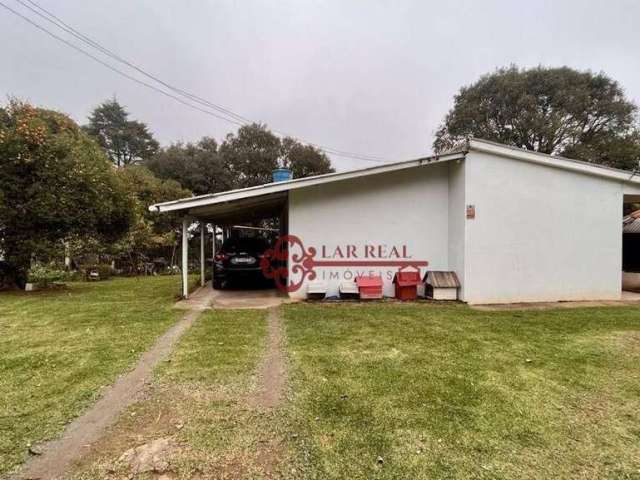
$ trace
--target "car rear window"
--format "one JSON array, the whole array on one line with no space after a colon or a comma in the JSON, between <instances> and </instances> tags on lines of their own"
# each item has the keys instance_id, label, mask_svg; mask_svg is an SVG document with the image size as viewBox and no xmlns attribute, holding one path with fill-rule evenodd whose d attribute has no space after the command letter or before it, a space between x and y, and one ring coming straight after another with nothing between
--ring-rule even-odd
<instances>
[{"instance_id":1,"label":"car rear window","mask_svg":"<svg viewBox=\"0 0 640 480\"><path fill-rule=\"evenodd\" d=\"M260 238L234 238L225 240L222 249L227 252L244 251L261 253L265 251L268 247L268 243L264 239Z\"/></svg>"}]
</instances>

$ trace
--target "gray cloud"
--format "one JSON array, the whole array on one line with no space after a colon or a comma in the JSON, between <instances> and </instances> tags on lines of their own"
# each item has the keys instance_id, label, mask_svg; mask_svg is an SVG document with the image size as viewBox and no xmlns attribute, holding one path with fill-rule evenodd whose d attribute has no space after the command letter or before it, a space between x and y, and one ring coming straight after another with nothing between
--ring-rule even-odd
<instances>
[{"instance_id":1,"label":"gray cloud","mask_svg":"<svg viewBox=\"0 0 640 480\"><path fill-rule=\"evenodd\" d=\"M38 0L40 4L83 32L165 80L274 128L335 148L397 160L429 154L434 132L460 86L473 82L481 74L514 62L520 66L563 65L605 72L621 82L631 99L640 100L640 35L633 21L640 17L640 2L619 0L607 2L580 0L519 2L515 1L286 1L179 1L158 0L122 1ZM236 127L185 107L122 78L50 38L0 8L0 43L2 47L2 67L0 71L0 95L15 95L41 105L60 109L83 123L92 107L114 94L139 119L146 121L163 144L211 135L219 139ZM367 166L365 162L333 157L339 169ZM25 11L13 0L3 0L10 6Z\"/></svg>"}]
</instances>

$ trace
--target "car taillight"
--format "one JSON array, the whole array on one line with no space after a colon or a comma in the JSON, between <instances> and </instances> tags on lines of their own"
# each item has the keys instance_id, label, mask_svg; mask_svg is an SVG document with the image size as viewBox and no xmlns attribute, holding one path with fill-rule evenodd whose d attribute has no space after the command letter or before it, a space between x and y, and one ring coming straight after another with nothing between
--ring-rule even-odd
<instances>
[{"instance_id":1,"label":"car taillight","mask_svg":"<svg viewBox=\"0 0 640 480\"><path fill-rule=\"evenodd\" d=\"M226 260L227 256L225 254L219 253L214 256L214 260L217 262L221 262L225 260Z\"/></svg>"}]
</instances>

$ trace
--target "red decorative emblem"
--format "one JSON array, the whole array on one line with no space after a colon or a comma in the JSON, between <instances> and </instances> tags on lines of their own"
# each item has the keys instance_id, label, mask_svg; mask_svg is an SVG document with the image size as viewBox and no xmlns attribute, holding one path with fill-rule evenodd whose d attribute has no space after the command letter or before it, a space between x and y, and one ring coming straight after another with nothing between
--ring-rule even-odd
<instances>
[{"instance_id":1,"label":"red decorative emblem","mask_svg":"<svg viewBox=\"0 0 640 480\"><path fill-rule=\"evenodd\" d=\"M287 292L292 292L296 291L300 288L307 277L311 280L316 279L316 274L313 269L315 264L314 259L317 252L315 248L311 247L306 251L301 239L294 235L285 235L279 237L273 248L266 251L264 256L261 261L261 268L265 277L274 280L277 287L281 290ZM298 280L292 283L289 282L289 273L287 265L290 250L296 249L297 247L301 252L293 251L290 258L292 274L300 274Z\"/></svg>"}]
</instances>

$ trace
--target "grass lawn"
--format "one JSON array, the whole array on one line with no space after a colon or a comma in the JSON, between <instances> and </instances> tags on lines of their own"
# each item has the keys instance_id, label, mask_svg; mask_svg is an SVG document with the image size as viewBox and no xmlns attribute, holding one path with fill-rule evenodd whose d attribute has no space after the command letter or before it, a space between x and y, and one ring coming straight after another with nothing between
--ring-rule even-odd
<instances>
[{"instance_id":1,"label":"grass lawn","mask_svg":"<svg viewBox=\"0 0 640 480\"><path fill-rule=\"evenodd\" d=\"M78 467L72 477L78 479L127 478L130 473L128 466L119 463L118 458L127 450L161 438L171 438L173 447L159 454L171 462L172 478L253 478L253 474L259 470L259 454L266 458L275 452L269 448L269 440L282 434L278 429L282 423L277 415L247 408L246 401L256 388L255 372L265 347L266 325L266 312L253 310L239 311L212 311L203 313L181 340L171 357L157 369L155 382L146 398L131 407L121 416L119 421L91 451L88 456ZM134 478L152 478L142 475Z\"/></svg>"},{"instance_id":2,"label":"grass lawn","mask_svg":"<svg viewBox=\"0 0 640 480\"><path fill-rule=\"evenodd\" d=\"M299 304L285 308L293 393L289 421L301 429L296 444L296 468L302 478L320 479L543 478L587 478L640 479L640 308L628 307L527 311L479 312L462 305L321 305Z\"/></svg>"},{"instance_id":3,"label":"grass lawn","mask_svg":"<svg viewBox=\"0 0 640 480\"><path fill-rule=\"evenodd\" d=\"M29 444L56 436L72 418L76 416L96 399L102 386L112 383L116 376L134 364L140 354L179 317L180 313L170 309L180 290L180 276L165 276L149 278L121 278L95 283L70 283L68 289L44 292L25 293L21 292L0 293L0 475L25 460Z\"/></svg>"},{"instance_id":4,"label":"grass lawn","mask_svg":"<svg viewBox=\"0 0 640 480\"><path fill-rule=\"evenodd\" d=\"M286 401L272 411L252 404L260 384L256 374L266 348L267 324L265 311L212 311L203 313L156 372L155 380L144 399L129 408L72 472L70 479L158 478L148 474L133 475L130 466L118 460L126 450L167 439L161 457L169 462L169 478L412 479L495 479L586 478L640 479L640 307L624 307L488 312L457 305L379 303L331 305L302 303L283 307L289 374ZM9 442L0 436L5 470L23 457L27 441L57 433L66 421L94 399L100 385L107 384L179 314L167 310L177 285L161 279L121 280L99 285L83 284L66 293L47 294L44 302L20 294L1 304L2 368L11 374L0 381L2 408L1 427L11 435Z\"/></svg>"}]
</instances>

